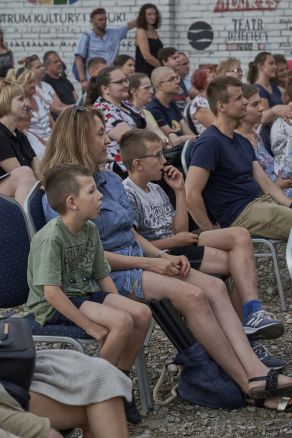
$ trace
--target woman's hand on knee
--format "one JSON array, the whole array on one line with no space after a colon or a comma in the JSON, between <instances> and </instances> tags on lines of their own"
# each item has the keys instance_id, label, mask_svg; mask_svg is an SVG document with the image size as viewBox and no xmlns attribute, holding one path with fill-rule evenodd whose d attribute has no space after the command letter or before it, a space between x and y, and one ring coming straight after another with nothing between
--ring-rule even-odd
<instances>
[{"instance_id":1,"label":"woman's hand on knee","mask_svg":"<svg viewBox=\"0 0 292 438\"><path fill-rule=\"evenodd\" d=\"M189 263L186 257L182 256L175 256L167 255L167 258L165 257L157 259L150 258L148 262L147 270L163 275L166 275L175 277L186 276L189 271Z\"/></svg>"}]
</instances>

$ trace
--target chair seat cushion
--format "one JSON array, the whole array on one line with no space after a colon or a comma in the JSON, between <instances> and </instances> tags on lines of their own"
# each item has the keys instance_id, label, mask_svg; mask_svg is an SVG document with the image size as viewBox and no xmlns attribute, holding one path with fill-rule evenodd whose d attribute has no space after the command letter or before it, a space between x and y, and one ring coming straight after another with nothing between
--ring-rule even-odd
<instances>
[{"instance_id":1,"label":"chair seat cushion","mask_svg":"<svg viewBox=\"0 0 292 438\"><path fill-rule=\"evenodd\" d=\"M33 335L38 336L64 336L69 337L75 339L92 339L80 328L75 326L57 325L50 324L43 326L36 322L33 315L29 314L26 318L30 321L32 327L32 331Z\"/></svg>"}]
</instances>

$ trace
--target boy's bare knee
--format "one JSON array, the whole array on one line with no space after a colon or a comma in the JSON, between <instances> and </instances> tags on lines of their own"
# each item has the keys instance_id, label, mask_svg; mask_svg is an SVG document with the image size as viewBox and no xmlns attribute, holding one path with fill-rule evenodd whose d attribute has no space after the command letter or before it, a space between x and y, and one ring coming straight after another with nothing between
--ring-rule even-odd
<instances>
[{"instance_id":1,"label":"boy's bare knee","mask_svg":"<svg viewBox=\"0 0 292 438\"><path fill-rule=\"evenodd\" d=\"M136 326L146 328L144 327L149 326L152 318L152 313L150 309L147 305L141 304L139 307L138 311L135 313L134 317L135 321L134 321Z\"/></svg>"},{"instance_id":2,"label":"boy's bare knee","mask_svg":"<svg viewBox=\"0 0 292 438\"><path fill-rule=\"evenodd\" d=\"M251 244L251 237L249 232L247 229L240 227L232 227L228 230L230 230L231 236L234 242L234 244L238 245L242 245Z\"/></svg>"},{"instance_id":3,"label":"boy's bare knee","mask_svg":"<svg viewBox=\"0 0 292 438\"><path fill-rule=\"evenodd\" d=\"M120 311L119 316L113 324L113 329L114 329L120 333L123 334L132 332L134 327L134 322L132 317L129 313L122 311Z\"/></svg>"}]
</instances>

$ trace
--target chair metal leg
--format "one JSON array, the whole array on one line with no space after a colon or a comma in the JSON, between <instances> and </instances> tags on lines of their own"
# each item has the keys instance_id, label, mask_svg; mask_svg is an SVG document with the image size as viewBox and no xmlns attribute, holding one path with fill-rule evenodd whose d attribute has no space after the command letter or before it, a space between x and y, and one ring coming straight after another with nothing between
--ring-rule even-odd
<instances>
[{"instance_id":1,"label":"chair metal leg","mask_svg":"<svg viewBox=\"0 0 292 438\"><path fill-rule=\"evenodd\" d=\"M284 290L283 289L282 282L280 274L279 265L277 254L273 243L270 241L266 239L258 238L254 238L256 239L252 239L254 244L255 243L259 243L264 245L269 248L270 252L262 253L255 253L254 255L259 258L262 257L271 257L273 262L274 270L276 278L279 296L280 296L280 300L281 306L283 311L287 311L287 307Z\"/></svg>"},{"instance_id":2,"label":"chair metal leg","mask_svg":"<svg viewBox=\"0 0 292 438\"><path fill-rule=\"evenodd\" d=\"M271 250L274 267L278 288L278 290L280 297L281 306L283 311L287 311L287 307L284 290L283 290L281 278L279 268L279 266L277 254L272 244L271 245Z\"/></svg>"},{"instance_id":3,"label":"chair metal leg","mask_svg":"<svg viewBox=\"0 0 292 438\"><path fill-rule=\"evenodd\" d=\"M152 318L150 326L147 333L146 337L144 341L144 347L148 347L151 341L152 336L154 328L155 322L154 318Z\"/></svg>"},{"instance_id":4,"label":"chair metal leg","mask_svg":"<svg viewBox=\"0 0 292 438\"><path fill-rule=\"evenodd\" d=\"M136 359L135 364L135 368L137 375L141 403L143 414L147 414L153 407L153 403L148 374L146 364L144 352L144 348L142 348L139 353Z\"/></svg>"}]
</instances>

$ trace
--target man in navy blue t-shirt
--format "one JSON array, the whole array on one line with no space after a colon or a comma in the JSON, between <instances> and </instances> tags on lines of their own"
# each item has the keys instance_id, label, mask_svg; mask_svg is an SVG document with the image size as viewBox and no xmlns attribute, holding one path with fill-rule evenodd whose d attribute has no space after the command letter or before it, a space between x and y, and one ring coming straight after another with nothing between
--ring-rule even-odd
<instances>
[{"instance_id":1,"label":"man in navy blue t-shirt","mask_svg":"<svg viewBox=\"0 0 292 438\"><path fill-rule=\"evenodd\" d=\"M242 95L241 82L234 77L221 77L213 80L208 86L207 95L211 110L215 115L215 122L200 136L193 149L186 184L188 208L193 218L202 230L210 230L217 227L240 226L248 229L252 234L259 235L269 238L287 239L292 225L292 202L266 175L257 161L252 145L246 138L234 132L239 120L245 116L247 101Z\"/></svg>"},{"instance_id":2,"label":"man in navy blue t-shirt","mask_svg":"<svg viewBox=\"0 0 292 438\"><path fill-rule=\"evenodd\" d=\"M173 98L178 92L180 85L180 78L171 67L157 67L152 71L151 79L156 91L155 95L150 103L146 105L146 109L151 112L157 123L160 128L169 139L169 143L173 146L180 144L194 137L193 132L189 129L179 108L173 100Z\"/></svg>"}]
</instances>

